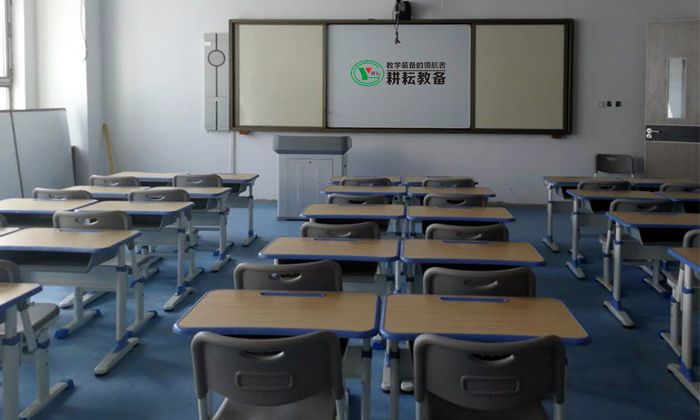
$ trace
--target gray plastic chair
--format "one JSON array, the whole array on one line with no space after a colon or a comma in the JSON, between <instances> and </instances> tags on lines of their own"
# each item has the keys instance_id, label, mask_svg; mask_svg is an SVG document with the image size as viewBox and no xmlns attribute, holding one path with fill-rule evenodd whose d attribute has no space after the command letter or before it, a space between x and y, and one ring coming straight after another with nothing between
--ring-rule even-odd
<instances>
[{"instance_id":1,"label":"gray plastic chair","mask_svg":"<svg viewBox=\"0 0 700 420\"><path fill-rule=\"evenodd\" d=\"M457 270L440 267L432 267L423 274L423 294L504 296L529 297L534 297L536 280L533 271L528 267L519 267L500 270L486 271Z\"/></svg>"},{"instance_id":2,"label":"gray plastic chair","mask_svg":"<svg viewBox=\"0 0 700 420\"><path fill-rule=\"evenodd\" d=\"M565 349L558 337L548 336L522 341L495 343L469 342L433 335L420 335L415 343L414 369L415 373L415 392L417 419L430 420L455 419L548 419L541 400L552 398L556 406L562 407L565 396Z\"/></svg>"},{"instance_id":3,"label":"gray plastic chair","mask_svg":"<svg viewBox=\"0 0 700 420\"><path fill-rule=\"evenodd\" d=\"M131 218L127 213L119 211L82 211L78 212L68 211L59 211L54 214L53 219L53 224L54 228L63 229L79 229L102 230L128 230L132 228Z\"/></svg>"},{"instance_id":4,"label":"gray plastic chair","mask_svg":"<svg viewBox=\"0 0 700 420\"><path fill-rule=\"evenodd\" d=\"M683 247L700 247L700 229L695 229L687 232L684 236L682 244Z\"/></svg>"},{"instance_id":5,"label":"gray plastic chair","mask_svg":"<svg viewBox=\"0 0 700 420\"><path fill-rule=\"evenodd\" d=\"M92 175L90 178L90 185L94 186L111 187L120 187L139 186L140 182L137 178L133 177L111 176L106 176Z\"/></svg>"},{"instance_id":6,"label":"gray plastic chair","mask_svg":"<svg viewBox=\"0 0 700 420\"><path fill-rule=\"evenodd\" d=\"M448 194L442 195L429 194L424 197L423 205L434 207L486 207L488 204L488 198L483 196L475 196L452 194Z\"/></svg>"},{"instance_id":7,"label":"gray plastic chair","mask_svg":"<svg viewBox=\"0 0 700 420\"><path fill-rule=\"evenodd\" d=\"M341 177L339 184L342 186L391 186L391 179L384 177Z\"/></svg>"},{"instance_id":8,"label":"gray plastic chair","mask_svg":"<svg viewBox=\"0 0 700 420\"><path fill-rule=\"evenodd\" d=\"M624 154L595 154L595 171L594 175L596 176L601 173L620 175L628 176L633 178L635 176L634 165L634 161L632 156Z\"/></svg>"},{"instance_id":9,"label":"gray plastic chair","mask_svg":"<svg viewBox=\"0 0 700 420\"><path fill-rule=\"evenodd\" d=\"M373 222L367 222L348 224L331 224L311 222L306 222L301 227L301 237L328 238L345 238L368 239L380 239L380 230L378 225Z\"/></svg>"},{"instance_id":10,"label":"gray plastic chair","mask_svg":"<svg viewBox=\"0 0 700 420\"><path fill-rule=\"evenodd\" d=\"M502 223L478 226L462 226L448 225L440 223L436 223L429 226L426 232L426 239L449 240L495 241L509 241L509 232L507 227Z\"/></svg>"},{"instance_id":11,"label":"gray plastic chair","mask_svg":"<svg viewBox=\"0 0 700 420\"><path fill-rule=\"evenodd\" d=\"M355 195L333 194L328 195L328 203L331 204L356 205L383 205L390 204L391 200L387 196L375 195L366 196L362 195Z\"/></svg>"},{"instance_id":12,"label":"gray plastic chair","mask_svg":"<svg viewBox=\"0 0 700 420\"><path fill-rule=\"evenodd\" d=\"M342 270L338 263L326 260L322 261L276 265L266 265L251 263L242 263L237 265L234 271L234 288L239 289L266 290L326 291L342 291Z\"/></svg>"},{"instance_id":13,"label":"gray plastic chair","mask_svg":"<svg viewBox=\"0 0 700 420\"><path fill-rule=\"evenodd\" d=\"M131 191L128 195L128 200L136 202L187 202L191 201L188 192L182 189L164 188L156 188L158 187L140 191Z\"/></svg>"},{"instance_id":14,"label":"gray plastic chair","mask_svg":"<svg viewBox=\"0 0 700 420\"><path fill-rule=\"evenodd\" d=\"M592 179L579 182L576 189L583 190L590 190L613 191L624 191L632 189L631 185L628 181L622 180L596 180Z\"/></svg>"},{"instance_id":15,"label":"gray plastic chair","mask_svg":"<svg viewBox=\"0 0 700 420\"><path fill-rule=\"evenodd\" d=\"M223 187L223 180L219 175L213 174L180 174L173 177L173 185L176 187Z\"/></svg>"},{"instance_id":16,"label":"gray plastic chair","mask_svg":"<svg viewBox=\"0 0 700 420\"><path fill-rule=\"evenodd\" d=\"M81 199L93 199L92 195L88 191L80 190L49 189L47 188L35 188L32 193L32 197L35 199L58 200Z\"/></svg>"},{"instance_id":17,"label":"gray plastic chair","mask_svg":"<svg viewBox=\"0 0 700 420\"><path fill-rule=\"evenodd\" d=\"M209 419L208 392L214 392L225 397L213 418L217 420L273 419L277 420L324 419L345 419L345 393L339 339L331 332L321 331L293 337L269 339L247 339L222 336L207 332L200 332L195 335L191 345L196 393L200 420Z\"/></svg>"},{"instance_id":18,"label":"gray plastic chair","mask_svg":"<svg viewBox=\"0 0 700 420\"><path fill-rule=\"evenodd\" d=\"M700 192L700 183L696 182L690 182L686 183L682 182L672 182L664 184L660 187L660 191L671 192Z\"/></svg>"},{"instance_id":19,"label":"gray plastic chair","mask_svg":"<svg viewBox=\"0 0 700 420\"><path fill-rule=\"evenodd\" d=\"M476 183L474 179L470 177L456 177L444 178L436 177L434 178L427 178L423 180L422 185L424 187L451 188L472 188L476 186Z\"/></svg>"}]
</instances>

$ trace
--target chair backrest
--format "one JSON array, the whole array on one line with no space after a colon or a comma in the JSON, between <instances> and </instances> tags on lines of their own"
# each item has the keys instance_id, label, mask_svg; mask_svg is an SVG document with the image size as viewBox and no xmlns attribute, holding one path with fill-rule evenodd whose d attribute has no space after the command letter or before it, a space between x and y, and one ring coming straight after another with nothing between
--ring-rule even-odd
<instances>
[{"instance_id":1,"label":"chair backrest","mask_svg":"<svg viewBox=\"0 0 700 420\"><path fill-rule=\"evenodd\" d=\"M0 259L0 283L16 283L21 281L21 276L19 268L14 262L8 260L4 260Z\"/></svg>"},{"instance_id":2,"label":"chair backrest","mask_svg":"<svg viewBox=\"0 0 700 420\"><path fill-rule=\"evenodd\" d=\"M128 196L128 201L145 202L188 202L190 201L190 197L187 191L181 189L165 188L149 188L151 189L140 191L131 191Z\"/></svg>"},{"instance_id":3,"label":"chair backrest","mask_svg":"<svg viewBox=\"0 0 700 420\"><path fill-rule=\"evenodd\" d=\"M60 200L79 199L93 199L92 195L87 191L83 190L73 190L57 189L39 188L35 188L32 193L32 197L35 199Z\"/></svg>"},{"instance_id":4,"label":"chair backrest","mask_svg":"<svg viewBox=\"0 0 700 420\"><path fill-rule=\"evenodd\" d=\"M436 223L428 227L425 235L427 239L450 240L467 240L490 241L509 241L509 232L506 226L501 223L478 226L466 226L448 225Z\"/></svg>"},{"instance_id":5,"label":"chair backrest","mask_svg":"<svg viewBox=\"0 0 700 420\"><path fill-rule=\"evenodd\" d=\"M328 224L312 222L305 222L301 228L301 237L329 238L346 238L369 239L380 239L380 228L375 222L365 222L349 224Z\"/></svg>"},{"instance_id":6,"label":"chair backrest","mask_svg":"<svg viewBox=\"0 0 700 420\"><path fill-rule=\"evenodd\" d=\"M174 176L173 181L173 185L176 187L219 187L223 186L223 180L219 175L213 174L182 174Z\"/></svg>"},{"instance_id":7,"label":"chair backrest","mask_svg":"<svg viewBox=\"0 0 700 420\"><path fill-rule=\"evenodd\" d=\"M424 197L423 203L425 206L438 207L486 207L488 204L488 198L484 196L449 195L437 195L429 194Z\"/></svg>"},{"instance_id":8,"label":"chair backrest","mask_svg":"<svg viewBox=\"0 0 700 420\"><path fill-rule=\"evenodd\" d=\"M631 185L628 181L622 180L596 180L593 179L589 180L582 181L578 183L577 189L582 190L593 190L622 191L631 190Z\"/></svg>"},{"instance_id":9,"label":"chair backrest","mask_svg":"<svg viewBox=\"0 0 700 420\"><path fill-rule=\"evenodd\" d=\"M391 179L384 177L342 177L340 180L340 185L347 186L391 186Z\"/></svg>"},{"instance_id":10,"label":"chair backrest","mask_svg":"<svg viewBox=\"0 0 700 420\"><path fill-rule=\"evenodd\" d=\"M65 229L79 229L102 230L128 230L132 228L131 218L127 213L119 211L82 211L78 212L68 211L59 211L54 214L53 219L53 224L54 228Z\"/></svg>"},{"instance_id":11,"label":"chair backrest","mask_svg":"<svg viewBox=\"0 0 700 420\"><path fill-rule=\"evenodd\" d=\"M390 204L390 198L386 196L380 195L369 195L371 196L357 195L330 194L328 197L328 204L349 204L356 205L379 204Z\"/></svg>"},{"instance_id":12,"label":"chair backrest","mask_svg":"<svg viewBox=\"0 0 700 420\"><path fill-rule=\"evenodd\" d=\"M266 290L326 291L342 291L342 271L340 265L332 260L274 265L266 265L251 263L242 263L237 265L234 271L234 288L239 289Z\"/></svg>"},{"instance_id":13,"label":"chair backrest","mask_svg":"<svg viewBox=\"0 0 700 420\"><path fill-rule=\"evenodd\" d=\"M7 227L8 225L8 223L5 217L1 214L0 215L0 227Z\"/></svg>"},{"instance_id":14,"label":"chair backrest","mask_svg":"<svg viewBox=\"0 0 700 420\"><path fill-rule=\"evenodd\" d=\"M423 180L422 185L424 187L451 188L472 188L476 186L476 183L474 179L470 177L446 177L444 178L436 177L434 178L427 178Z\"/></svg>"},{"instance_id":15,"label":"chair backrest","mask_svg":"<svg viewBox=\"0 0 700 420\"><path fill-rule=\"evenodd\" d=\"M700 183L694 182L672 182L664 184L660 187L660 191L677 192L700 192Z\"/></svg>"},{"instance_id":16,"label":"chair backrest","mask_svg":"<svg viewBox=\"0 0 700 420\"><path fill-rule=\"evenodd\" d=\"M559 404L564 403L565 387L565 349L558 337L549 336L521 341L494 343L464 341L433 335L420 335L415 342L414 353L414 388L416 402L423 403L425 419L438 419L435 414L431 415L431 406L440 406L443 417L451 410L449 418L465 418L463 409L483 411L497 411L513 409L551 397Z\"/></svg>"},{"instance_id":17,"label":"chair backrest","mask_svg":"<svg viewBox=\"0 0 700 420\"><path fill-rule=\"evenodd\" d=\"M610 203L610 211L631 212L672 212L674 209L674 202L667 200L645 200L623 199L616 199Z\"/></svg>"},{"instance_id":18,"label":"chair backrest","mask_svg":"<svg viewBox=\"0 0 700 420\"><path fill-rule=\"evenodd\" d=\"M616 174L625 175L631 177L635 177L634 166L634 161L632 156L624 154L595 154L595 176L600 172L610 174Z\"/></svg>"},{"instance_id":19,"label":"chair backrest","mask_svg":"<svg viewBox=\"0 0 700 420\"><path fill-rule=\"evenodd\" d=\"M457 270L440 267L430 267L423 275L423 294L463 295L508 296L527 297L535 297L535 275L529 267L519 267L500 270L486 271Z\"/></svg>"},{"instance_id":20,"label":"chair backrest","mask_svg":"<svg viewBox=\"0 0 700 420\"><path fill-rule=\"evenodd\" d=\"M700 247L700 229L695 229L690 231L686 232L683 239L683 247Z\"/></svg>"},{"instance_id":21,"label":"chair backrest","mask_svg":"<svg viewBox=\"0 0 700 420\"><path fill-rule=\"evenodd\" d=\"M124 176L106 176L92 175L90 178L90 185L96 186L109 187L120 187L139 186L140 182L137 178L133 177Z\"/></svg>"},{"instance_id":22,"label":"chair backrest","mask_svg":"<svg viewBox=\"0 0 700 420\"><path fill-rule=\"evenodd\" d=\"M287 338L263 339L250 339L227 337L207 332L198 332L191 343L196 393L199 400L206 399L208 391L213 391L235 403L253 406L277 406L291 403L327 392L329 399L342 400L345 391L343 382L339 339L334 333L321 331Z\"/></svg>"}]
</instances>

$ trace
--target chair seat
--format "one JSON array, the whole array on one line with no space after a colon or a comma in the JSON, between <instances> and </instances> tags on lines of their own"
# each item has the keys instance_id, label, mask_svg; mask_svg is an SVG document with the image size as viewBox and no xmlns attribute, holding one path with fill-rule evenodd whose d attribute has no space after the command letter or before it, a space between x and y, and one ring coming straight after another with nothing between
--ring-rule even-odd
<instances>
[{"instance_id":1,"label":"chair seat","mask_svg":"<svg viewBox=\"0 0 700 420\"><path fill-rule=\"evenodd\" d=\"M513 409L493 411L485 411L468 409L434 397L430 398L430 419L449 420L534 420L550 420L541 402L537 402Z\"/></svg>"},{"instance_id":2,"label":"chair seat","mask_svg":"<svg viewBox=\"0 0 700 420\"><path fill-rule=\"evenodd\" d=\"M35 303L30 305L28 311L32 327L34 331L39 331L59 315L59 308L56 304L50 303ZM23 325L21 321L21 317L17 316L17 333L23 333ZM0 338L5 336L5 323L0 324Z\"/></svg>"},{"instance_id":3,"label":"chair seat","mask_svg":"<svg viewBox=\"0 0 700 420\"><path fill-rule=\"evenodd\" d=\"M253 406L238 404L226 398L213 418L213 420L287 420L326 419L330 420L335 418L335 403L330 393L321 393L294 403L278 406Z\"/></svg>"}]
</instances>

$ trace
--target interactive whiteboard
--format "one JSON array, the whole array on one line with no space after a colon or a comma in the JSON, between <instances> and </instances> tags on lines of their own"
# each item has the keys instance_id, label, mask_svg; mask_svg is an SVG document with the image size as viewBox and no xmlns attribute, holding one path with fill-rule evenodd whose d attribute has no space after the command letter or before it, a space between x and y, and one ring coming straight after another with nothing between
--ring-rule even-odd
<instances>
[{"instance_id":1,"label":"interactive whiteboard","mask_svg":"<svg viewBox=\"0 0 700 420\"><path fill-rule=\"evenodd\" d=\"M354 128L361 127L384 128L470 128L470 83L471 27L465 24L425 24L400 26L400 44L395 44L395 28L389 24L330 24L328 28L328 105L327 116L329 128Z\"/></svg>"}]
</instances>

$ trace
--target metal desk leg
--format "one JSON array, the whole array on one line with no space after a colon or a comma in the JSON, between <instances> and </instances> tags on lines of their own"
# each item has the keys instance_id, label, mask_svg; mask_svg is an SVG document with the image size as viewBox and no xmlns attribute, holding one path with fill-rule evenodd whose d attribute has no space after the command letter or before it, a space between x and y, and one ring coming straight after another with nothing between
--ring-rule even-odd
<instances>
[{"instance_id":1,"label":"metal desk leg","mask_svg":"<svg viewBox=\"0 0 700 420\"><path fill-rule=\"evenodd\" d=\"M577 279L585 279L586 275L580 266L581 262L578 251L579 243L579 218L578 214L580 205L579 200L575 199L573 201L573 209L571 221L572 229L572 235L571 260L566 263L567 268L574 274Z\"/></svg>"},{"instance_id":2,"label":"metal desk leg","mask_svg":"<svg viewBox=\"0 0 700 420\"><path fill-rule=\"evenodd\" d=\"M222 199L219 204L219 248L216 254L218 256L218 260L213 265L211 269L212 272L217 272L226 264L231 261L231 257L226 252L229 246L227 239L227 224L228 210L223 207L224 204Z\"/></svg>"},{"instance_id":3,"label":"metal desk leg","mask_svg":"<svg viewBox=\"0 0 700 420\"><path fill-rule=\"evenodd\" d=\"M682 286L682 318L681 359L680 364L669 364L668 368L674 375L696 399L700 400L700 381L693 369L693 294L694 274L690 267L685 267Z\"/></svg>"},{"instance_id":4,"label":"metal desk leg","mask_svg":"<svg viewBox=\"0 0 700 420\"><path fill-rule=\"evenodd\" d=\"M130 334L135 334L145 326L149 320L156 318L158 314L156 311L150 311L146 312L144 306L144 284L146 276L146 272L141 272L138 267L136 254L135 254L134 250L130 250L131 256L132 273L134 280L133 285L135 301L135 320L127 329Z\"/></svg>"},{"instance_id":5,"label":"metal desk leg","mask_svg":"<svg viewBox=\"0 0 700 420\"><path fill-rule=\"evenodd\" d=\"M178 233L177 240L178 244L177 249L177 286L176 291L166 302L163 306L163 309L168 312L174 310L176 306L190 294L194 291L190 285L190 279L185 277L185 271L184 267L185 263L186 251L188 247L187 232L187 223L185 217L182 216L178 218ZM188 251L194 255L193 249ZM193 262L191 262L190 272L192 269Z\"/></svg>"},{"instance_id":6,"label":"metal desk leg","mask_svg":"<svg viewBox=\"0 0 700 420\"><path fill-rule=\"evenodd\" d=\"M542 239L543 243L553 252L559 252L560 249L558 244L555 241L553 235L553 212L554 186L550 184L547 184L547 202L546 206L547 210L547 236Z\"/></svg>"},{"instance_id":7,"label":"metal desk leg","mask_svg":"<svg viewBox=\"0 0 700 420\"><path fill-rule=\"evenodd\" d=\"M400 382L399 359L398 341L389 340L388 343L387 349L389 356L390 386L390 420L399 420L399 398Z\"/></svg>"},{"instance_id":8,"label":"metal desk leg","mask_svg":"<svg viewBox=\"0 0 700 420\"><path fill-rule=\"evenodd\" d=\"M248 197L248 237L242 241L242 246L246 247L255 241L258 237L254 232L254 205L253 186L251 183L248 187L249 192Z\"/></svg>"},{"instance_id":9,"label":"metal desk leg","mask_svg":"<svg viewBox=\"0 0 700 420\"><path fill-rule=\"evenodd\" d=\"M611 257L610 250L611 252L612 232L608 231L606 242L603 246L603 276L596 276L596 281L612 293L612 284L610 280L610 271Z\"/></svg>"},{"instance_id":10,"label":"metal desk leg","mask_svg":"<svg viewBox=\"0 0 700 420\"><path fill-rule=\"evenodd\" d=\"M117 258L116 279L116 344L113 350L105 356L101 362L95 368L93 373L97 376L101 376L107 374L111 368L115 365L130 351L139 343L139 339L128 333L126 329L127 295L128 282L127 269L125 258L125 247L119 247Z\"/></svg>"},{"instance_id":11,"label":"metal desk leg","mask_svg":"<svg viewBox=\"0 0 700 420\"><path fill-rule=\"evenodd\" d=\"M361 420L371 420L371 384L372 378L371 371L372 351L370 339L363 339L362 354L363 367L362 380L362 407Z\"/></svg>"},{"instance_id":12,"label":"metal desk leg","mask_svg":"<svg viewBox=\"0 0 700 420\"><path fill-rule=\"evenodd\" d=\"M668 292L660 283L660 260L654 260L652 263L652 272L651 277L644 277L643 281L659 293L662 294L667 294Z\"/></svg>"},{"instance_id":13,"label":"metal desk leg","mask_svg":"<svg viewBox=\"0 0 700 420\"><path fill-rule=\"evenodd\" d=\"M186 250L188 258L188 273L186 279L187 282L191 282L196 277L204 272L204 269L200 267L196 267L195 258L196 260L195 243L195 229L190 219L187 222Z\"/></svg>"},{"instance_id":14,"label":"metal desk leg","mask_svg":"<svg viewBox=\"0 0 700 420\"><path fill-rule=\"evenodd\" d=\"M682 297L682 292L685 273L684 274L685 268L683 263L681 265L677 279L676 286L672 291L670 302L670 322L668 331L661 331L660 334L661 337L679 357L681 354L681 346L679 338L679 322L681 317L680 304Z\"/></svg>"},{"instance_id":15,"label":"metal desk leg","mask_svg":"<svg viewBox=\"0 0 700 420\"><path fill-rule=\"evenodd\" d=\"M401 276L401 262L402 261L398 260L394 262L394 281L395 279L394 288L394 293L400 293L401 288L401 284L400 280Z\"/></svg>"},{"instance_id":16,"label":"metal desk leg","mask_svg":"<svg viewBox=\"0 0 700 420\"><path fill-rule=\"evenodd\" d=\"M64 339L77 330L84 326L93 319L101 315L100 309L92 309L85 311L84 308L83 296L84 296L82 287L75 287L73 295L74 295L73 303L74 309L74 319L62 327L56 330L54 336L58 339Z\"/></svg>"},{"instance_id":17,"label":"metal desk leg","mask_svg":"<svg viewBox=\"0 0 700 420\"><path fill-rule=\"evenodd\" d=\"M613 292L612 301L604 301L603 304L622 324L625 328L630 328L634 327L634 323L626 311L622 308L621 301L621 279L622 257L622 228L619 224L615 223L615 238L613 248Z\"/></svg>"},{"instance_id":18,"label":"metal desk leg","mask_svg":"<svg viewBox=\"0 0 700 420\"><path fill-rule=\"evenodd\" d=\"M3 380L2 384L3 394L3 407L2 411L4 419L13 420L17 419L19 408L19 386L20 342L21 336L17 334L16 328L18 311L16 305L12 305L5 309L5 337L2 341L3 346Z\"/></svg>"},{"instance_id":19,"label":"metal desk leg","mask_svg":"<svg viewBox=\"0 0 700 420\"><path fill-rule=\"evenodd\" d=\"M402 237L403 235L403 224L401 219L395 219L395 236L398 237Z\"/></svg>"}]
</instances>

